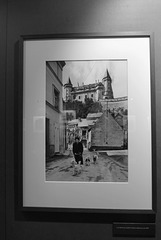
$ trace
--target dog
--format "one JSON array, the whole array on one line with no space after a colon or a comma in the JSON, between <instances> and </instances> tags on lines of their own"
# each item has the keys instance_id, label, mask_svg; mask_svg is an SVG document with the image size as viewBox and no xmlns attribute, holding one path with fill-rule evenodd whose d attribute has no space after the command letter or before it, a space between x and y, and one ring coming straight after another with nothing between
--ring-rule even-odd
<instances>
[{"instance_id":1,"label":"dog","mask_svg":"<svg viewBox=\"0 0 161 240\"><path fill-rule=\"evenodd\" d=\"M75 176L81 173L82 171L81 161L79 161L78 165L74 159L71 161L71 162L73 169L73 174L71 175Z\"/></svg>"},{"instance_id":2,"label":"dog","mask_svg":"<svg viewBox=\"0 0 161 240\"><path fill-rule=\"evenodd\" d=\"M71 163L71 167L74 167L75 164L77 164L74 158L73 160L72 158Z\"/></svg>"},{"instance_id":3,"label":"dog","mask_svg":"<svg viewBox=\"0 0 161 240\"><path fill-rule=\"evenodd\" d=\"M90 166L90 158L88 156L85 160L85 166Z\"/></svg>"}]
</instances>

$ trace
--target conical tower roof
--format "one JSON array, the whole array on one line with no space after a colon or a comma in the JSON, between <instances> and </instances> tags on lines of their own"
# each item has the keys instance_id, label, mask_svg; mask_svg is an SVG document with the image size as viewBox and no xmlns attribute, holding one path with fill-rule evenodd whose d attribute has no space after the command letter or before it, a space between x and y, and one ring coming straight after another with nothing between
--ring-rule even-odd
<instances>
[{"instance_id":1,"label":"conical tower roof","mask_svg":"<svg viewBox=\"0 0 161 240\"><path fill-rule=\"evenodd\" d=\"M111 77L108 71L108 69L106 69L106 71L105 76L102 80L103 83L105 88L104 97L106 99L113 99L114 97L113 96L112 83L111 85L112 81Z\"/></svg>"},{"instance_id":2,"label":"conical tower roof","mask_svg":"<svg viewBox=\"0 0 161 240\"><path fill-rule=\"evenodd\" d=\"M108 80L112 81L111 77L109 73L108 69L106 69L103 79L104 81L104 79L108 79Z\"/></svg>"},{"instance_id":3,"label":"conical tower roof","mask_svg":"<svg viewBox=\"0 0 161 240\"><path fill-rule=\"evenodd\" d=\"M72 84L69 76L68 83L69 85L73 85Z\"/></svg>"},{"instance_id":4,"label":"conical tower roof","mask_svg":"<svg viewBox=\"0 0 161 240\"><path fill-rule=\"evenodd\" d=\"M64 83L64 87L72 87L73 86L71 80L69 76L68 81L65 85Z\"/></svg>"}]
</instances>

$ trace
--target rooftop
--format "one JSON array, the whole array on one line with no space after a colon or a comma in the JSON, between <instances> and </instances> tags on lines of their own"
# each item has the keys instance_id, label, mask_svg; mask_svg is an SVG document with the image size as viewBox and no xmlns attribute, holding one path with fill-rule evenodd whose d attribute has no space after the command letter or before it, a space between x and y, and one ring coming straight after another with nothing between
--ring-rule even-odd
<instances>
[{"instance_id":1,"label":"rooftop","mask_svg":"<svg viewBox=\"0 0 161 240\"><path fill-rule=\"evenodd\" d=\"M82 119L74 119L68 122L68 124L69 126L76 125L81 128L82 127L88 127L94 125L96 121L93 119L94 120Z\"/></svg>"},{"instance_id":2,"label":"rooftop","mask_svg":"<svg viewBox=\"0 0 161 240\"><path fill-rule=\"evenodd\" d=\"M79 87L73 87L73 91L79 91L90 90L94 90L99 87L104 87L104 86L101 82L97 82L97 83L90 84L78 86Z\"/></svg>"},{"instance_id":3,"label":"rooftop","mask_svg":"<svg viewBox=\"0 0 161 240\"><path fill-rule=\"evenodd\" d=\"M101 112L97 112L99 113L90 113L87 115L87 119L90 120L95 119L101 117L101 115L104 113Z\"/></svg>"}]
</instances>

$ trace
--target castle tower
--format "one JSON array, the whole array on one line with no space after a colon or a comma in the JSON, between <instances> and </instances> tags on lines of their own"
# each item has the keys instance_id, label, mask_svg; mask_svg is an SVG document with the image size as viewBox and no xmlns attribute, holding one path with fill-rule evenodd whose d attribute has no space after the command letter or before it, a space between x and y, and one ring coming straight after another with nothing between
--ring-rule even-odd
<instances>
[{"instance_id":1,"label":"castle tower","mask_svg":"<svg viewBox=\"0 0 161 240\"><path fill-rule=\"evenodd\" d=\"M113 96L112 83L111 85L112 81L112 80L109 74L108 70L106 71L106 75L102 80L103 85L104 83L105 90L103 98L106 99L113 99L114 97Z\"/></svg>"},{"instance_id":2,"label":"castle tower","mask_svg":"<svg viewBox=\"0 0 161 240\"><path fill-rule=\"evenodd\" d=\"M73 86L71 82L70 78L69 78L67 83L65 85L64 83L65 95L65 101L71 101L72 99L71 91L72 91Z\"/></svg>"}]
</instances>

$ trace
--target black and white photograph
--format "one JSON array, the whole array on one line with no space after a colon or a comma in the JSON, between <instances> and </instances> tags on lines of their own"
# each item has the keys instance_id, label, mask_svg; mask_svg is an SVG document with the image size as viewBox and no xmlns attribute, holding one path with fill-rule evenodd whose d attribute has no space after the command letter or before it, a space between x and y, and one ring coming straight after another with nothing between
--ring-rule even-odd
<instances>
[{"instance_id":1,"label":"black and white photograph","mask_svg":"<svg viewBox=\"0 0 161 240\"><path fill-rule=\"evenodd\" d=\"M22 136L23 144L23 206L29 206L77 209L141 209L151 209L152 185L152 143L151 96L151 90L150 51L150 44L149 37L144 36L114 37L104 37L96 38L92 36L88 38L56 38L52 35L50 39L43 39L23 39L23 64L21 70L23 77L23 111L23 132Z\"/></svg>"},{"instance_id":2,"label":"black and white photograph","mask_svg":"<svg viewBox=\"0 0 161 240\"><path fill-rule=\"evenodd\" d=\"M46 135L45 160L45 172L46 181L62 181L85 182L128 182L128 83L127 60L121 60L108 60L62 61L46 61L46 104L45 137Z\"/></svg>"}]
</instances>

